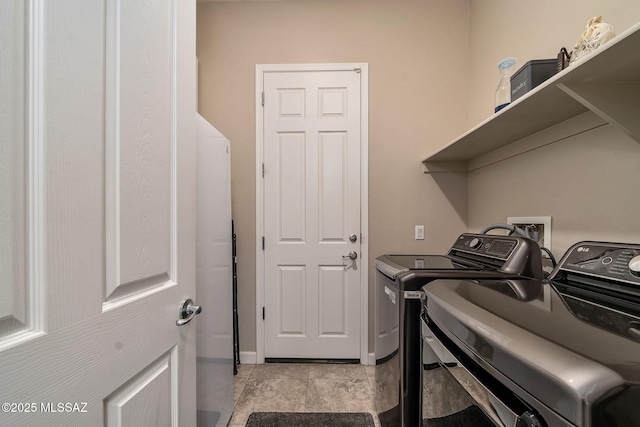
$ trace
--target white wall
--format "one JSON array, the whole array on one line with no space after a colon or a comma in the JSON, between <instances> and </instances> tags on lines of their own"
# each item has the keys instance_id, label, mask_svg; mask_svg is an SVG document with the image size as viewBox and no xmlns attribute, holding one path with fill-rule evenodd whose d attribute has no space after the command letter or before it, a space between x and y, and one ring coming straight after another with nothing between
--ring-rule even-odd
<instances>
[{"instance_id":1,"label":"white wall","mask_svg":"<svg viewBox=\"0 0 640 427\"><path fill-rule=\"evenodd\" d=\"M587 239L630 242L640 242L640 228L637 224L640 200L637 196L637 184L640 180L640 143L631 139L610 124L595 129L468 173L468 226L470 231L476 231L490 223L505 222L508 216L552 216L552 251L559 257L572 243ZM597 1L572 0L560 2L548 0L533 2L506 0L470 0L470 33L471 47L469 105L469 127L493 114L493 99L499 76L496 65L499 59L513 55L519 58L517 68L529 60L555 57L560 47L572 48L589 18L600 13L604 21L613 25L618 34L640 21L640 4L637 0ZM591 113L575 119L597 124L602 121ZM546 137L544 133L535 137L544 144ZM570 122L558 126L570 127Z\"/></svg>"}]
</instances>

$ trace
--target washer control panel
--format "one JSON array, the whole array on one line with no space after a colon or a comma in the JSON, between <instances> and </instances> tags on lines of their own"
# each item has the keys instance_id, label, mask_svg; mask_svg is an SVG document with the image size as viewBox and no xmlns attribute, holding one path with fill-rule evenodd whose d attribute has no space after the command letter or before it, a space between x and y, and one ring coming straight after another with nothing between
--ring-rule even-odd
<instances>
[{"instance_id":1,"label":"washer control panel","mask_svg":"<svg viewBox=\"0 0 640 427\"><path fill-rule=\"evenodd\" d=\"M519 239L515 237L469 234L465 233L460 236L453 245L451 249L475 254L492 258L496 258L504 260L508 259L518 244Z\"/></svg>"},{"instance_id":2,"label":"washer control panel","mask_svg":"<svg viewBox=\"0 0 640 427\"><path fill-rule=\"evenodd\" d=\"M569 272L573 272L607 280L621 281L633 285L640 286L640 245L629 245L594 242L581 242L572 247L561 261L560 269Z\"/></svg>"}]
</instances>

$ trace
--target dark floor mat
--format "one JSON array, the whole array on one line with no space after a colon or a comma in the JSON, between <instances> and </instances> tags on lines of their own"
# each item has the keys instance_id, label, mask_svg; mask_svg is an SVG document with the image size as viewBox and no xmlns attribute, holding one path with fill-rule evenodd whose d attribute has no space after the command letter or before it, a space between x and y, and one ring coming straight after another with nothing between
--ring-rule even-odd
<instances>
[{"instance_id":1,"label":"dark floor mat","mask_svg":"<svg viewBox=\"0 0 640 427\"><path fill-rule=\"evenodd\" d=\"M374 427L374 422L371 414L365 413L302 413L280 412L254 412L249 417L245 427Z\"/></svg>"}]
</instances>

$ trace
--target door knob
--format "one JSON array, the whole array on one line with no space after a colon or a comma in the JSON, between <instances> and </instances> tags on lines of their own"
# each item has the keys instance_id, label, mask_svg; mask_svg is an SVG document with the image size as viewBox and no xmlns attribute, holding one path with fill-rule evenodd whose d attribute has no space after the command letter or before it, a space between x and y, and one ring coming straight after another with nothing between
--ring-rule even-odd
<instances>
[{"instance_id":1,"label":"door knob","mask_svg":"<svg viewBox=\"0 0 640 427\"><path fill-rule=\"evenodd\" d=\"M176 322L176 326L182 326L190 322L196 315L200 314L202 310L201 306L194 305L192 299L188 298L183 300L179 308L178 314L179 318Z\"/></svg>"},{"instance_id":2,"label":"door knob","mask_svg":"<svg viewBox=\"0 0 640 427\"><path fill-rule=\"evenodd\" d=\"M349 258L349 259L353 260L357 259L358 255L357 252L353 251L352 251L347 255L343 256L343 259Z\"/></svg>"},{"instance_id":3,"label":"door knob","mask_svg":"<svg viewBox=\"0 0 640 427\"><path fill-rule=\"evenodd\" d=\"M355 234L350 234L349 237L349 241L353 243L355 243L357 240L357 235Z\"/></svg>"}]
</instances>

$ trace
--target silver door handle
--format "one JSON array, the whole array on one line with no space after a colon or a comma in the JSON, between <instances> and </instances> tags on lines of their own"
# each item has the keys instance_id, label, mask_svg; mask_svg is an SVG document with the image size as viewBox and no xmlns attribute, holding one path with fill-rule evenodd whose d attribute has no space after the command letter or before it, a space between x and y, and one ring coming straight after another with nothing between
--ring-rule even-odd
<instances>
[{"instance_id":1,"label":"silver door handle","mask_svg":"<svg viewBox=\"0 0 640 427\"><path fill-rule=\"evenodd\" d=\"M202 306L194 305L192 300L189 297L181 302L178 313L179 318L176 322L176 326L182 326L190 322L194 317L202 312Z\"/></svg>"},{"instance_id":2,"label":"silver door handle","mask_svg":"<svg viewBox=\"0 0 640 427\"><path fill-rule=\"evenodd\" d=\"M348 258L352 260L353 260L357 259L358 255L357 252L353 251L352 251L347 255L342 256L343 259L347 259Z\"/></svg>"}]
</instances>

